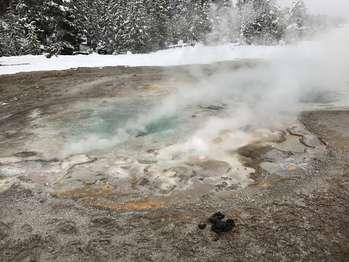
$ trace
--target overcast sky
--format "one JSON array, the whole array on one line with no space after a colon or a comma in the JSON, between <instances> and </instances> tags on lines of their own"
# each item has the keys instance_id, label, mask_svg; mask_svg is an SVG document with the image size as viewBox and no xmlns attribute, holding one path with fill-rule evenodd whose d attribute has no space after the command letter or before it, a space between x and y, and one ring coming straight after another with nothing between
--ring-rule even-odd
<instances>
[{"instance_id":1,"label":"overcast sky","mask_svg":"<svg viewBox=\"0 0 349 262\"><path fill-rule=\"evenodd\" d=\"M325 14L330 15L335 15L349 17L349 0L304 0L309 10L313 13ZM288 5L294 1L292 0L277 0L283 5Z\"/></svg>"}]
</instances>

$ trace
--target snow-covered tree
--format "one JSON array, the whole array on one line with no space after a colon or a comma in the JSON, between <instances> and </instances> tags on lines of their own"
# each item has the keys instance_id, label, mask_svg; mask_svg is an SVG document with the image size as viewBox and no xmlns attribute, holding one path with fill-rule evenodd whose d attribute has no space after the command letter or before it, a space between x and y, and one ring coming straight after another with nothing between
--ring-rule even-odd
<instances>
[{"instance_id":1,"label":"snow-covered tree","mask_svg":"<svg viewBox=\"0 0 349 262\"><path fill-rule=\"evenodd\" d=\"M282 17L282 14L273 0L239 0L237 5L240 10L241 20L241 35L248 44L257 43L267 44L270 43L276 43L282 38L284 31L284 25Z\"/></svg>"},{"instance_id":2,"label":"snow-covered tree","mask_svg":"<svg viewBox=\"0 0 349 262\"><path fill-rule=\"evenodd\" d=\"M170 34L170 42L177 42L181 40L185 42L197 42L205 39L206 34L209 32L210 27L208 19L209 9L209 5L204 1L200 2L194 1L179 0L174 2L170 12L171 14L171 18L168 27Z\"/></svg>"},{"instance_id":3,"label":"snow-covered tree","mask_svg":"<svg viewBox=\"0 0 349 262\"><path fill-rule=\"evenodd\" d=\"M73 54L74 51L78 49L79 43L79 34L78 27L76 23L76 14L77 10L75 5L73 1L69 0L52 0L50 1L45 1L44 6L44 13L48 18L48 38L47 40L48 50L50 54Z\"/></svg>"},{"instance_id":4,"label":"snow-covered tree","mask_svg":"<svg viewBox=\"0 0 349 262\"><path fill-rule=\"evenodd\" d=\"M25 1L19 1L7 14L0 23L0 51L1 55L11 55L34 54L39 54L41 51L41 47L40 40L38 36L39 29L36 26L35 19L35 15L31 14L34 12L22 12L22 9L26 9L28 6ZM23 17L22 14L26 14Z\"/></svg>"},{"instance_id":5,"label":"snow-covered tree","mask_svg":"<svg viewBox=\"0 0 349 262\"><path fill-rule=\"evenodd\" d=\"M21 55L22 45L22 40L25 39L24 31L20 24L15 22L16 20L15 16L12 14L6 17L6 19L0 22L0 56Z\"/></svg>"},{"instance_id":6,"label":"snow-covered tree","mask_svg":"<svg viewBox=\"0 0 349 262\"><path fill-rule=\"evenodd\" d=\"M152 1L147 1L146 4L147 11L150 16L151 22L150 27L151 25L151 40L152 40L150 44L153 50L162 49L167 47L170 36L170 32L168 26L171 20L170 15L170 0L156 0Z\"/></svg>"},{"instance_id":7,"label":"snow-covered tree","mask_svg":"<svg viewBox=\"0 0 349 262\"><path fill-rule=\"evenodd\" d=\"M86 44L95 51L97 47L106 46L112 53L112 47L115 40L116 28L118 24L119 19L122 19L122 10L124 9L125 1L107 0L77 0L75 1L78 12L77 13L77 21L78 27L80 32L86 40Z\"/></svg>"},{"instance_id":8,"label":"snow-covered tree","mask_svg":"<svg viewBox=\"0 0 349 262\"><path fill-rule=\"evenodd\" d=\"M122 45L120 49L124 51L141 52L146 52L151 50L149 42L151 41L152 19L147 11L145 3L146 0L135 0L127 2L126 8L126 19L123 24L120 44Z\"/></svg>"},{"instance_id":9,"label":"snow-covered tree","mask_svg":"<svg viewBox=\"0 0 349 262\"><path fill-rule=\"evenodd\" d=\"M209 20L210 26L210 31L208 34L206 39L208 43L212 44L223 43L228 43L235 42L239 41L240 35L240 19L239 14L237 8L233 5L231 1L221 1L210 4Z\"/></svg>"},{"instance_id":10,"label":"snow-covered tree","mask_svg":"<svg viewBox=\"0 0 349 262\"><path fill-rule=\"evenodd\" d=\"M295 0L292 5L288 14L287 20L287 28L286 32L287 40L289 41L293 41L303 38L307 30L308 16L306 7L303 1L304 0Z\"/></svg>"},{"instance_id":11,"label":"snow-covered tree","mask_svg":"<svg viewBox=\"0 0 349 262\"><path fill-rule=\"evenodd\" d=\"M205 42L211 43L234 42L238 41L251 44L258 43L269 44L276 43L282 38L287 24L287 36L293 29L293 33L298 38L309 33L305 29L307 25L305 21L312 20L307 16L303 1L296 1L287 14L281 12L273 0L127 0L12 0L7 12L0 22L0 51L2 55L12 55L32 53L37 54L43 51L47 51L51 54L70 54L79 49L81 39L85 39L85 44L91 49L96 51L101 50L106 53L147 52L165 48L180 41L188 43ZM312 22L308 24L317 24Z\"/></svg>"}]
</instances>

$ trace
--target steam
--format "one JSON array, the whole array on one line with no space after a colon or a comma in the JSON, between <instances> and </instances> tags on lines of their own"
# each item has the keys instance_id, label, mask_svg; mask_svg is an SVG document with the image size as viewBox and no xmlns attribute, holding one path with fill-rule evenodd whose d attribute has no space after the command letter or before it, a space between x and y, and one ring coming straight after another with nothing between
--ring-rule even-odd
<instances>
[{"instance_id":1,"label":"steam","mask_svg":"<svg viewBox=\"0 0 349 262\"><path fill-rule=\"evenodd\" d=\"M203 72L197 71L191 71L192 75L199 80L195 85L181 86L171 95L162 100L159 104L150 110L128 120L123 127L115 129L113 138L104 138L96 134L92 134L80 141L67 145L64 150L66 155L84 151L87 145L89 150L103 148L125 142L140 134L147 134L149 126L164 119L183 114L189 108L198 108L202 105L218 105L224 108L222 113L205 120L202 124L192 131L189 139L182 143L165 148L160 153L160 158L171 160L177 155L181 155L183 159L198 156L209 158L229 159L228 152L260 139L268 140L278 135L275 130L282 129L294 119L300 111L307 109L306 105L301 101L310 100L319 93L326 94L343 92L342 99L345 103L349 102L348 96L344 96L349 83L349 52L348 48L349 34L349 26L345 25L325 34L319 35L312 41L307 41L281 48L275 55L266 61L255 61L255 65L251 67L242 67L234 71L220 66L215 74L208 76Z\"/></svg>"},{"instance_id":2,"label":"steam","mask_svg":"<svg viewBox=\"0 0 349 262\"><path fill-rule=\"evenodd\" d=\"M320 35L311 42L303 42L293 46L286 47L269 61L257 64L251 68L242 68L236 71L224 71L208 77L203 77L195 86L179 89L176 94L165 99L161 105L153 110L149 116L136 123L141 126L150 121L175 113L180 114L189 106L198 106L202 104L225 105L225 117L212 117L194 131L192 136L186 143L170 148L174 155L180 153L200 154L209 157L217 157L217 147L223 152L230 151L262 138L271 137L275 134L271 131L260 136L262 130L274 130L284 127L297 116L300 111L308 109L302 101L311 99L314 94L330 94L336 92L345 92L348 87L349 75L349 51L347 46L349 38L349 26L344 26L326 35ZM216 139L223 139L224 143L217 146ZM342 97L348 103L348 97Z\"/></svg>"},{"instance_id":3,"label":"steam","mask_svg":"<svg viewBox=\"0 0 349 262\"><path fill-rule=\"evenodd\" d=\"M348 19L349 15L348 11L349 9L349 2L346 0L330 0L332 1L324 0L304 0L304 1L308 8L311 13L316 14L321 14L333 16L340 16ZM279 4L284 7L288 7L291 3L295 1L296 0L278 0Z\"/></svg>"}]
</instances>

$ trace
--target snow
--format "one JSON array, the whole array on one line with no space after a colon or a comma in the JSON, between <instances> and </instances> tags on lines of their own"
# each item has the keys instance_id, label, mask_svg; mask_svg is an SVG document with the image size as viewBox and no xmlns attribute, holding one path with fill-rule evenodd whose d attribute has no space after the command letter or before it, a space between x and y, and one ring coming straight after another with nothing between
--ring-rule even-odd
<instances>
[{"instance_id":1,"label":"snow","mask_svg":"<svg viewBox=\"0 0 349 262\"><path fill-rule=\"evenodd\" d=\"M216 62L243 59L267 59L274 55L284 48L283 46L240 46L232 44L217 46L207 46L199 45L180 48L169 49L147 54L104 55L93 54L89 55L63 56L53 57L49 59L42 55L38 56L29 55L25 56L7 57L0 57L0 75L11 74L22 72L40 71L61 70L83 67L129 66L170 66L192 64L207 64Z\"/></svg>"}]
</instances>

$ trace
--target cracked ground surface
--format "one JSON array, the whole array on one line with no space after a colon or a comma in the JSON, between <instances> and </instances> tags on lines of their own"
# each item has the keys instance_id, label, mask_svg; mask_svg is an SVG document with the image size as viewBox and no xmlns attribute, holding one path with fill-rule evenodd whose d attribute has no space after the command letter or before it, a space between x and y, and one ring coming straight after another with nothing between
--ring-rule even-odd
<instances>
[{"instance_id":1,"label":"cracked ground surface","mask_svg":"<svg viewBox=\"0 0 349 262\"><path fill-rule=\"evenodd\" d=\"M232 155L237 164L215 159L181 159L170 165L162 165L159 158L163 144L139 134L127 147L120 146L67 155L61 147L68 132L63 127L61 133L50 135L55 128L64 126L70 118L87 115L89 106L98 100L97 106L108 105L113 98L128 97L150 97L156 99L167 94L180 83L196 82L195 77L188 73L188 67L162 68L120 68L82 69L57 72L44 72L20 74L0 77L1 106L0 111L0 255L1 261L348 261L349 257L349 157L349 112L344 110L303 112L291 125L238 148ZM210 215L219 210L237 222L234 231L218 236L207 228L200 231L198 224L205 222ZM221 106L202 106L196 108L192 123L220 110ZM231 70L251 64L238 62L212 67L202 65L200 69L210 74L216 70ZM176 138L167 134L162 143L171 145ZM87 112L80 114L82 100ZM215 141L224 141L224 134Z\"/></svg>"}]
</instances>

